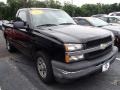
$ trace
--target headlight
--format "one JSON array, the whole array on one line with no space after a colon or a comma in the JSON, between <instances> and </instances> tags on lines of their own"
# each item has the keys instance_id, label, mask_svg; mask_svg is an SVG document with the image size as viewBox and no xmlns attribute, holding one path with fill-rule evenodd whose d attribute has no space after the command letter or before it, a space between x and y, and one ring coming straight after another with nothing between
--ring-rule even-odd
<instances>
[{"instance_id":1,"label":"headlight","mask_svg":"<svg viewBox=\"0 0 120 90\"><path fill-rule=\"evenodd\" d=\"M74 51L83 49L83 45L81 44L65 44L65 47L66 51Z\"/></svg>"},{"instance_id":2,"label":"headlight","mask_svg":"<svg viewBox=\"0 0 120 90\"><path fill-rule=\"evenodd\" d=\"M67 53L65 56L65 62L68 63L72 62L79 61L84 59L84 54L74 55L72 56Z\"/></svg>"},{"instance_id":3,"label":"headlight","mask_svg":"<svg viewBox=\"0 0 120 90\"><path fill-rule=\"evenodd\" d=\"M77 54L73 55L68 54L71 52L75 53L73 52L75 51L82 50L83 49L83 45L81 44L65 44L65 48L67 53L66 52L65 59L66 64L67 63L76 61L83 60L84 59L84 55L83 54L79 54L75 55Z\"/></svg>"}]
</instances>

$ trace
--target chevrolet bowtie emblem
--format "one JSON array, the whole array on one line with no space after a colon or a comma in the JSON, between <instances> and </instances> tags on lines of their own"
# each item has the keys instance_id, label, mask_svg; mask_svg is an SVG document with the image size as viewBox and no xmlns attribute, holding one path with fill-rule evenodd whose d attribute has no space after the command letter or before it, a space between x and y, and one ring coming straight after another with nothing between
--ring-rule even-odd
<instances>
[{"instance_id":1,"label":"chevrolet bowtie emblem","mask_svg":"<svg viewBox=\"0 0 120 90\"><path fill-rule=\"evenodd\" d=\"M101 49L105 49L107 46L107 44L101 44L100 47Z\"/></svg>"}]
</instances>

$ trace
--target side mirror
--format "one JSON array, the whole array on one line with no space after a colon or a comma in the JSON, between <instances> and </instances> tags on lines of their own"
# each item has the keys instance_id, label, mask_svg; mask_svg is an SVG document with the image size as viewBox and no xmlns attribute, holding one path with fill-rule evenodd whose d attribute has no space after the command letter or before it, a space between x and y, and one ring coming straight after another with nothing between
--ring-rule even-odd
<instances>
[{"instance_id":1,"label":"side mirror","mask_svg":"<svg viewBox=\"0 0 120 90\"><path fill-rule=\"evenodd\" d=\"M24 22L22 21L17 21L13 22L14 29L15 28L26 29L28 27L26 27Z\"/></svg>"}]
</instances>

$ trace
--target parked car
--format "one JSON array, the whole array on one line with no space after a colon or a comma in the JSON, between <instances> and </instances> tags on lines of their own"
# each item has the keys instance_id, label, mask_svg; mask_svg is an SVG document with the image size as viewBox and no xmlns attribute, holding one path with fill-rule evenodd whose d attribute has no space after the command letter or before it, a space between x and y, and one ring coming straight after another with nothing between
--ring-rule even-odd
<instances>
[{"instance_id":1,"label":"parked car","mask_svg":"<svg viewBox=\"0 0 120 90\"><path fill-rule=\"evenodd\" d=\"M6 23L6 24L10 22L7 20L2 20L2 23Z\"/></svg>"},{"instance_id":2,"label":"parked car","mask_svg":"<svg viewBox=\"0 0 120 90\"><path fill-rule=\"evenodd\" d=\"M95 18L106 16L108 14L97 14L95 15L90 16L93 17L97 17Z\"/></svg>"},{"instance_id":3,"label":"parked car","mask_svg":"<svg viewBox=\"0 0 120 90\"><path fill-rule=\"evenodd\" d=\"M6 24L10 23L9 22L8 20L0 20L0 30L4 30L3 23Z\"/></svg>"},{"instance_id":4,"label":"parked car","mask_svg":"<svg viewBox=\"0 0 120 90\"><path fill-rule=\"evenodd\" d=\"M106 22L110 23L114 25L120 25L120 16L106 16L102 17L99 17L99 19L101 19L105 21Z\"/></svg>"},{"instance_id":5,"label":"parked car","mask_svg":"<svg viewBox=\"0 0 120 90\"><path fill-rule=\"evenodd\" d=\"M0 20L0 31L2 28L2 20Z\"/></svg>"},{"instance_id":6,"label":"parked car","mask_svg":"<svg viewBox=\"0 0 120 90\"><path fill-rule=\"evenodd\" d=\"M112 12L107 15L111 16L120 16L120 12Z\"/></svg>"},{"instance_id":7,"label":"parked car","mask_svg":"<svg viewBox=\"0 0 120 90\"><path fill-rule=\"evenodd\" d=\"M108 30L113 32L115 36L115 45L118 47L120 47L120 26L118 25L112 25L98 18L92 17L74 17L74 19L78 25L89 26L96 27Z\"/></svg>"},{"instance_id":8,"label":"parked car","mask_svg":"<svg viewBox=\"0 0 120 90\"><path fill-rule=\"evenodd\" d=\"M89 74L99 71L103 72L109 69L109 67L114 61L116 57L118 50L113 44L114 39L114 35L109 31L108 31L101 29L86 27L77 25L74 21L67 13L62 10L58 9L42 8L26 8L22 9L19 9L16 15L16 18L11 25L9 24L4 25L5 29L4 32L4 36L6 40L6 46L9 52L13 52L16 48L24 54L32 58L36 61L36 66L38 73L40 77L44 82L49 83L53 81L55 79L59 81L71 80L76 79Z\"/></svg>"}]
</instances>

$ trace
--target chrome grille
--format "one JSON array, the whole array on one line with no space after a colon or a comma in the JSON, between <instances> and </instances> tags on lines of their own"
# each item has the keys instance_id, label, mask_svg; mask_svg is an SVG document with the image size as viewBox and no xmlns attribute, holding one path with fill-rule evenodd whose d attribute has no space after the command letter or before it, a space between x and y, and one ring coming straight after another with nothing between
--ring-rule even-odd
<instances>
[{"instance_id":1,"label":"chrome grille","mask_svg":"<svg viewBox=\"0 0 120 90\"><path fill-rule=\"evenodd\" d=\"M97 46L98 46L103 43L107 43L112 41L112 37L110 36L103 38L91 41L88 41L86 44L86 48L85 46L86 49L91 48Z\"/></svg>"},{"instance_id":2,"label":"chrome grille","mask_svg":"<svg viewBox=\"0 0 120 90\"><path fill-rule=\"evenodd\" d=\"M99 57L108 53L111 51L112 51L112 44L110 44L110 45L105 48L106 49L101 49L96 51L90 52L85 54L85 59L89 60ZM101 45L102 44L108 43L112 41L112 37L110 36L100 39L87 42L86 45L85 49L88 49L96 47Z\"/></svg>"}]
</instances>

